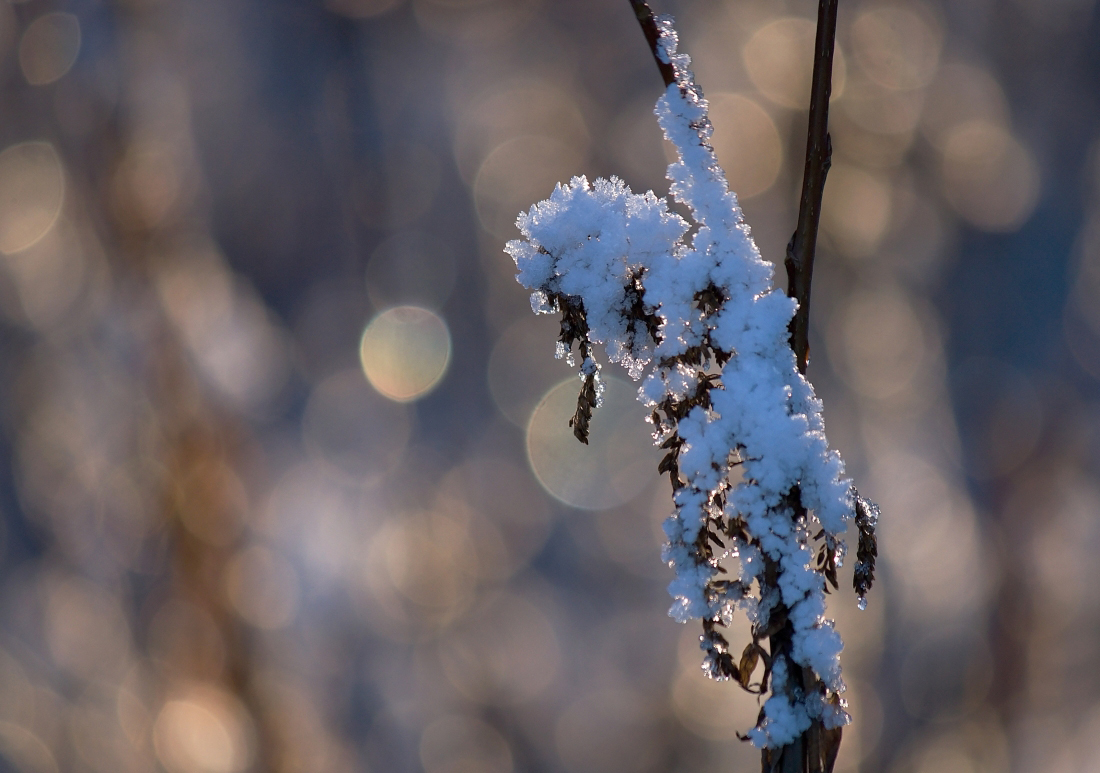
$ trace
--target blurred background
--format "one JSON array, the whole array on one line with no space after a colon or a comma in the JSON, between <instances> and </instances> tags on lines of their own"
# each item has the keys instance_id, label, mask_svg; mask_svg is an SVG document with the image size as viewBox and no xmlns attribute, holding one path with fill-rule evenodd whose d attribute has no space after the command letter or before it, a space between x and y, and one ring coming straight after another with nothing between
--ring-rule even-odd
<instances>
[{"instance_id":1,"label":"blurred background","mask_svg":"<svg viewBox=\"0 0 1100 773\"><path fill-rule=\"evenodd\" d=\"M663 195L667 152L651 112L661 82L626 2L571 0L2 0L0 18L0 770L22 773L90 772L697 773L758 770L758 752L736 740L758 713L754 697L702 676L697 627L670 621L659 524L671 509L630 383L614 370L587 449L567 429L578 382L554 353L555 320L534 317L503 248L518 214L573 174L613 175ZM901 773L1068 773L1100 769L1100 269L1100 17L1095 0L842 0L832 115L834 149L814 291L811 378L824 399L829 434L863 493L882 504L880 578L864 613L845 586L830 602L841 633L852 714L837 770ZM780 262L796 218L815 15L813 0L653 0L656 11L673 13L713 110L716 147L764 256ZM748 641L742 620L730 640Z\"/></svg>"}]
</instances>

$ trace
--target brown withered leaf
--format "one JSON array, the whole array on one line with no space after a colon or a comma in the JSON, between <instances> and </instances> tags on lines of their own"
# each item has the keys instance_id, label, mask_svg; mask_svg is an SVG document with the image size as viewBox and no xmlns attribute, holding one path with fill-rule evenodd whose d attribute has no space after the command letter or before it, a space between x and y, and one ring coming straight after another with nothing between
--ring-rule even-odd
<instances>
[{"instance_id":1,"label":"brown withered leaf","mask_svg":"<svg viewBox=\"0 0 1100 773\"><path fill-rule=\"evenodd\" d=\"M657 469L658 474L662 474L670 470L676 466L676 458L675 453L670 451L669 453L664 456Z\"/></svg>"},{"instance_id":2,"label":"brown withered leaf","mask_svg":"<svg viewBox=\"0 0 1100 773\"><path fill-rule=\"evenodd\" d=\"M834 768L842 740L843 727L837 727L824 730L824 737L823 762L822 769L823 773L833 773Z\"/></svg>"},{"instance_id":3,"label":"brown withered leaf","mask_svg":"<svg viewBox=\"0 0 1100 773\"><path fill-rule=\"evenodd\" d=\"M876 528L880 513L878 506L863 497L853 488L855 507L855 522L859 535L856 561L853 574L853 585L862 607L866 604L866 595L873 585L878 551L877 547Z\"/></svg>"},{"instance_id":4,"label":"brown withered leaf","mask_svg":"<svg viewBox=\"0 0 1100 773\"><path fill-rule=\"evenodd\" d=\"M740 684L744 689L748 690L751 677L759 662L759 646L754 642L750 642L746 647L742 654L739 664L737 677Z\"/></svg>"},{"instance_id":5,"label":"brown withered leaf","mask_svg":"<svg viewBox=\"0 0 1100 773\"><path fill-rule=\"evenodd\" d=\"M683 442L677 433L673 433L661 444L660 448L664 449L674 448L678 451Z\"/></svg>"},{"instance_id":6,"label":"brown withered leaf","mask_svg":"<svg viewBox=\"0 0 1100 773\"><path fill-rule=\"evenodd\" d=\"M573 428L573 435L582 443L588 446L589 428L593 412L597 403L596 380L595 374L591 374L586 377L578 396L576 413L569 421L569 426Z\"/></svg>"}]
</instances>

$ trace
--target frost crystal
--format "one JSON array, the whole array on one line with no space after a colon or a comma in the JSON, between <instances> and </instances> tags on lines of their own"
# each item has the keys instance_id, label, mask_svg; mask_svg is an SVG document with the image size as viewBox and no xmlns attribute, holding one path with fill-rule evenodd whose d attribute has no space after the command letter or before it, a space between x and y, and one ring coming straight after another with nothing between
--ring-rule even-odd
<instances>
[{"instance_id":1,"label":"frost crystal","mask_svg":"<svg viewBox=\"0 0 1100 773\"><path fill-rule=\"evenodd\" d=\"M796 302L773 288L773 266L761 258L709 142L712 132L705 101L678 47L669 17L658 18L660 58L674 65L678 80L659 98L655 111L664 134L677 148L678 160L667 168L671 196L690 210L691 224L668 209L666 201L650 192L635 195L621 180L575 177L517 218L523 238L505 246L517 264L519 282L531 291L535 312L563 314L558 354L579 344L584 387L573 422L578 437L587 443L587 421L598 394L598 370L590 349L598 343L640 383L639 400L648 407L656 442L669 451L659 469L670 474L675 511L663 528L668 539L663 556L673 569L671 614L676 620L703 619L704 668L715 678L733 678L752 691L770 695L750 739L758 746L775 748L789 743L816 721L829 728L845 723L839 655L843 643L825 614L825 584L835 582L836 560L843 555L842 535L856 502L839 456L827 446L820 401L799 371L787 335ZM754 638L738 663L720 631L737 605L751 616ZM741 576L732 581L719 561L728 556L740 556ZM777 637L785 641L789 657L775 655ZM757 684L750 680L762 659L765 674ZM758 642L771 639L772 657Z\"/></svg>"}]
</instances>

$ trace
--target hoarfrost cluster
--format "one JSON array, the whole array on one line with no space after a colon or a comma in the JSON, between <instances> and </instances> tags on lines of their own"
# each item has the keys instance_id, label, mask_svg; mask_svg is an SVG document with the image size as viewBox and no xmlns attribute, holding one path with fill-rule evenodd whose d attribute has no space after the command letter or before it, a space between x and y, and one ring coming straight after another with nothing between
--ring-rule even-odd
<instances>
[{"instance_id":1,"label":"hoarfrost cluster","mask_svg":"<svg viewBox=\"0 0 1100 773\"><path fill-rule=\"evenodd\" d=\"M681 53L669 17L658 18L659 56L674 67L677 79L659 99L655 112L666 137L675 145L679 159L668 167L671 196L690 211L689 223L653 193L635 194L620 180L573 178L516 220L524 239L507 243L536 312L562 314L559 356L578 344L583 385L572 422L576 436L587 443L588 423L601 392L593 347L599 344L640 383L639 398L648 408L656 442L668 451L659 469L670 474L675 512L666 522L664 557L673 569L671 616L680 621L703 620L704 667L713 678L738 680L745 689L767 696L759 721L747 736L759 747L778 748L791 742L816 722L827 730L847 723L839 658L843 642L825 615L826 583L833 583L844 551L842 533L858 509L872 523L869 509L844 477L842 460L827 444L820 402L797 367L787 334L797 303L773 287L773 266L762 259L711 147L707 105ZM721 630L739 607L753 623L753 640L737 658ZM737 557L740 576L732 577L721 560ZM788 655L776 655L775 638L786 636ZM864 577L870 577L867 554L860 549ZM751 679L761 662L763 677ZM771 639L771 653L761 645Z\"/></svg>"}]
</instances>

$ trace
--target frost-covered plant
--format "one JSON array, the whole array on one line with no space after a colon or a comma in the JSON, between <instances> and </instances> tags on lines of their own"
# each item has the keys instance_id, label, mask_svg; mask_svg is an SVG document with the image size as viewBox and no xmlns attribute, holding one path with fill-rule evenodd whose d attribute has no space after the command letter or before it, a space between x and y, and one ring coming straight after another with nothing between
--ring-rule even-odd
<instances>
[{"instance_id":1,"label":"frost-covered plant","mask_svg":"<svg viewBox=\"0 0 1100 773\"><path fill-rule=\"evenodd\" d=\"M682 53L670 17L650 18L655 54L671 75L654 111L667 139L675 145L679 159L668 167L671 196L687 208L690 221L676 214L655 193L635 194L620 180L573 178L516 220L524 239L507 243L536 312L562 315L557 355L570 357L577 344L582 388L571 424L578 440L587 443L590 419L603 391L593 346L600 345L640 383L639 398L648 408L655 442L667 451L658 469L670 479L675 511L666 522L664 557L673 569L671 616L682 622L701 618L705 671L715 679L734 679L746 690L766 697L756 725L744 736L764 751L765 764L794 743L806 770L831 770L842 726L847 724L839 655L843 644L826 612L825 595L845 554L843 532L854 517L860 532L855 584L862 608L873 577L875 509L844 478L842 459L826 443L821 404L799 369L787 336L798 303L773 287L773 266L762 259L711 147L707 105ZM739 607L752 623L752 639L737 656L722 631Z\"/></svg>"}]
</instances>

